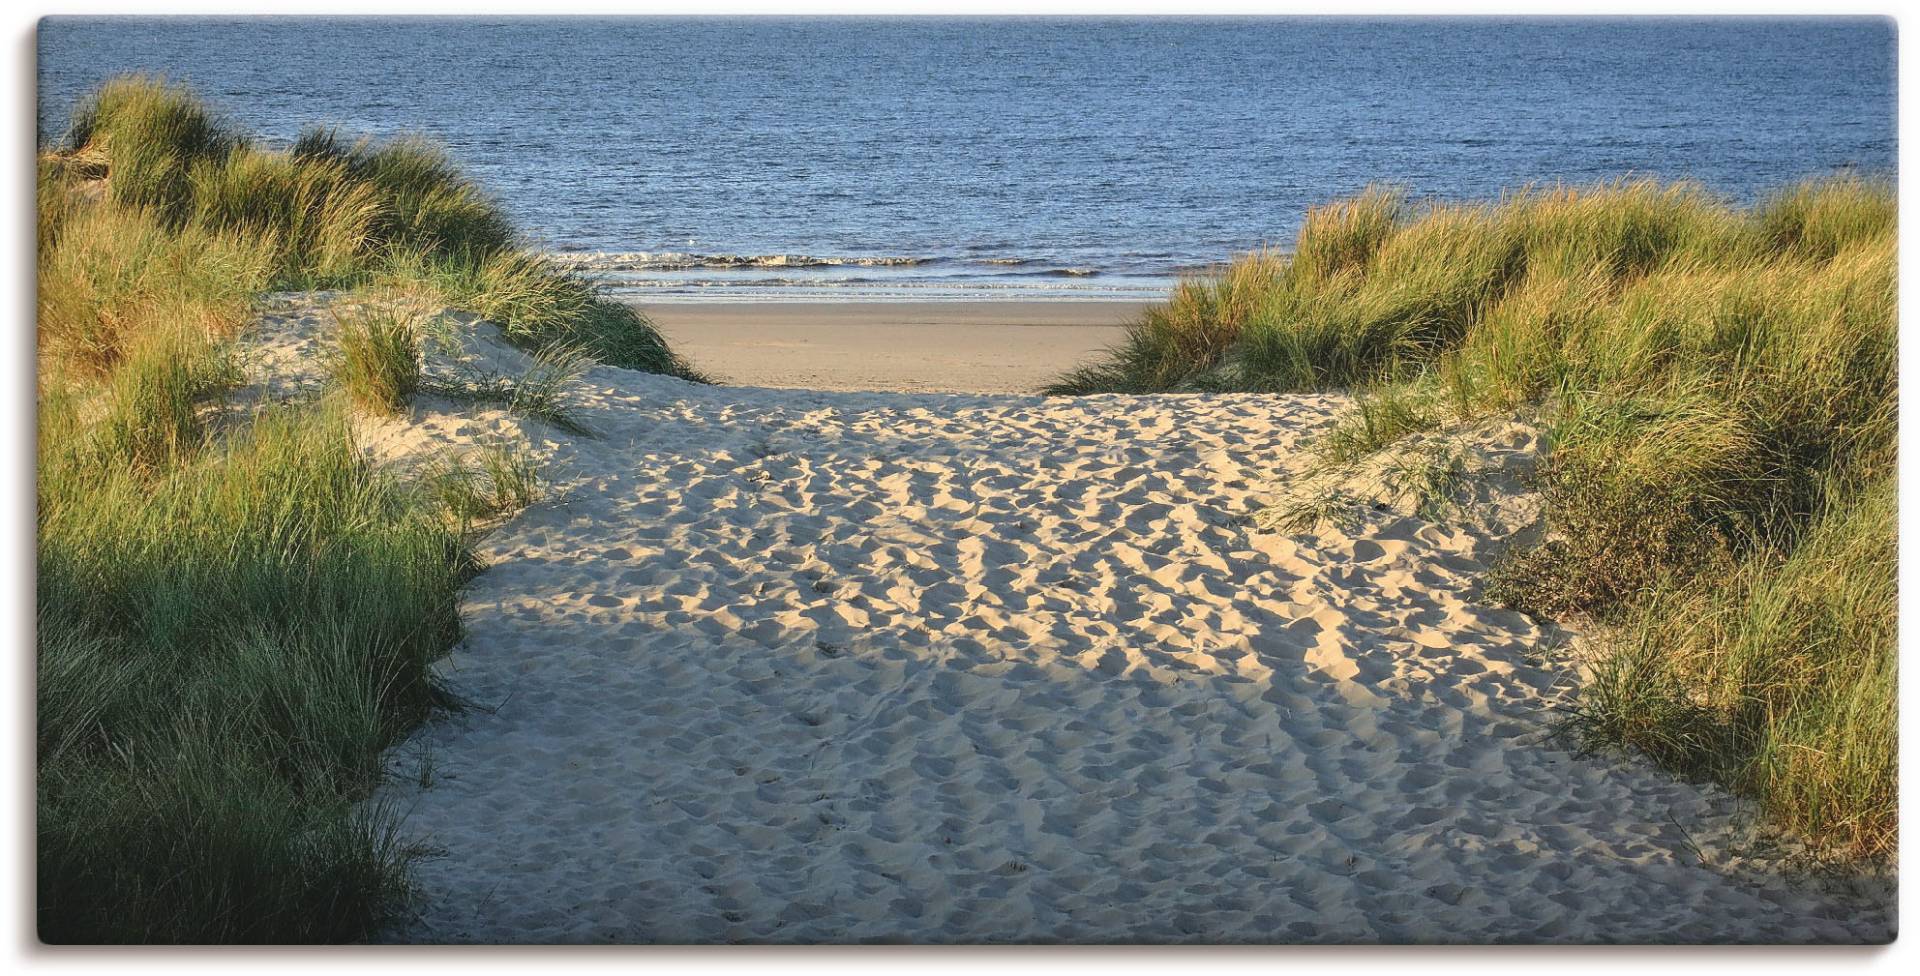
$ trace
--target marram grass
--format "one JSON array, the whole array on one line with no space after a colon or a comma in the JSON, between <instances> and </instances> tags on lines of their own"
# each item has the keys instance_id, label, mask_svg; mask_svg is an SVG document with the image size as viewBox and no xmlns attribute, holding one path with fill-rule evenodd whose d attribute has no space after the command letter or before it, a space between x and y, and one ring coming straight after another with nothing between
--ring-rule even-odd
<instances>
[{"instance_id":1,"label":"marram grass","mask_svg":"<svg viewBox=\"0 0 1920 976\"><path fill-rule=\"evenodd\" d=\"M1838 849L1889 855L1896 847L1897 793L1896 623L1897 613L1896 494L1889 479L1815 518L1795 547L1755 554L1722 576L1665 589L1644 600L1609 638L1609 651L1586 690L1576 726L1594 740L1629 744L1682 773L1712 778L1764 799L1785 823Z\"/></svg>"},{"instance_id":2,"label":"marram grass","mask_svg":"<svg viewBox=\"0 0 1920 976\"><path fill-rule=\"evenodd\" d=\"M402 304L389 302L373 305L339 316L338 354L332 368L337 382L355 404L376 413L398 413L405 410L411 397L420 387L422 374L420 322L414 310Z\"/></svg>"},{"instance_id":3,"label":"marram grass","mask_svg":"<svg viewBox=\"0 0 1920 976\"><path fill-rule=\"evenodd\" d=\"M448 301L500 321L510 339L534 349L553 343L583 348L606 364L700 380L701 376L670 350L650 322L632 307L610 300L594 285L520 246L499 204L464 176L441 149L418 138L347 141L325 128L306 131L287 151L265 149L231 130L184 88L151 77L131 76L106 82L79 110L62 147L43 160L40 173L42 245L64 233L76 199L94 195L183 240L194 237L243 243L266 280L245 290L333 288L400 281L435 291Z\"/></svg>"},{"instance_id":4,"label":"marram grass","mask_svg":"<svg viewBox=\"0 0 1920 976\"><path fill-rule=\"evenodd\" d=\"M692 376L644 318L517 247L500 209L433 147L414 140L345 143L318 131L281 153L234 133L185 90L150 78L109 81L77 115L66 144L40 159L38 183L37 919L40 938L51 943L343 942L370 937L402 907L411 852L396 840L394 814L361 806L380 773L379 754L439 700L426 666L458 637L457 590L474 567L465 536L473 523L531 503L540 489L531 461L507 449L481 455L458 487L434 475L407 482L371 466L352 440L347 408L398 410L421 382L417 327L402 311L348 318L337 368L341 397L243 412L226 398L240 379L231 344L267 290L393 284L495 316L550 369L514 396L517 407L565 418L557 388L591 360Z\"/></svg>"},{"instance_id":5,"label":"marram grass","mask_svg":"<svg viewBox=\"0 0 1920 976\"><path fill-rule=\"evenodd\" d=\"M1694 185L1633 181L1583 188L1528 188L1486 206L1417 205L1383 188L1310 212L1292 255L1249 254L1216 278L1187 281L1138 321L1106 360L1063 377L1052 393L1349 389L1360 405L1320 446L1331 461L1356 459L1411 434L1529 405L1539 407L1552 447L1541 478L1555 540L1497 565L1489 594L1536 614L1587 614L1613 624L1612 657L1582 699L1578 726L1593 744L1627 744L1678 770L1711 775L1758 799L1775 816L1838 852L1889 855L1894 845L1894 643L1892 491L1896 436L1895 200L1890 184L1841 177L1793 187L1743 211Z\"/></svg>"},{"instance_id":6,"label":"marram grass","mask_svg":"<svg viewBox=\"0 0 1920 976\"><path fill-rule=\"evenodd\" d=\"M340 413L277 407L234 435L160 469L89 456L77 417L43 413L37 608L41 643L38 913L41 939L51 942L304 942L361 939L391 910L404 885L400 855L380 818L355 814L350 803L372 785L379 751L421 714L433 695L425 666L457 636L456 593L466 561L455 536L410 490L371 470L351 441Z\"/></svg>"}]
</instances>

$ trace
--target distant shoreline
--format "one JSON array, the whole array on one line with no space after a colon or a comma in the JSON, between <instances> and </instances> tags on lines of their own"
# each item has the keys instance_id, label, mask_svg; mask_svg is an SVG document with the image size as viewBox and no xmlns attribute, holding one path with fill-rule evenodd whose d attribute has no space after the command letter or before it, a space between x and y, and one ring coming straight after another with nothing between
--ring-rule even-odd
<instances>
[{"instance_id":1,"label":"distant shoreline","mask_svg":"<svg viewBox=\"0 0 1920 976\"><path fill-rule=\"evenodd\" d=\"M1092 300L811 301L684 302L638 303L678 351L721 382L750 386L836 390L979 393L1031 393L1122 338L1123 328L1147 306L1144 301Z\"/></svg>"}]
</instances>

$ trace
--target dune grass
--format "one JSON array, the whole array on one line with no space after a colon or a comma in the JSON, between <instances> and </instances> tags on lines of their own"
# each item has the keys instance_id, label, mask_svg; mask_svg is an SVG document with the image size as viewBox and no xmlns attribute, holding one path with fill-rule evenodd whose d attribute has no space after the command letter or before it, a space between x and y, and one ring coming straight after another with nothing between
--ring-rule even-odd
<instances>
[{"instance_id":1,"label":"dune grass","mask_svg":"<svg viewBox=\"0 0 1920 976\"><path fill-rule=\"evenodd\" d=\"M517 394L528 411L564 412L557 390L592 358L691 375L644 320L517 247L502 212L431 147L413 140L347 143L316 131L283 153L236 134L183 89L148 78L111 81L77 114L67 144L40 159L38 186L38 647L37 914L40 938L51 943L341 942L368 937L405 897L409 851L396 841L393 815L361 806L378 779L380 752L440 701L426 666L458 637L457 590L475 565L465 543L473 521L529 504L540 490L531 461L506 449L475 459L461 489L430 475L404 481L371 466L352 439L347 403L396 410L421 383L417 324L399 307L346 321L338 375L344 396L240 411L225 396L240 380L231 345L266 290L391 284L445 298L450 280L469 309L513 312L508 332L549 368Z\"/></svg>"},{"instance_id":2,"label":"dune grass","mask_svg":"<svg viewBox=\"0 0 1920 976\"><path fill-rule=\"evenodd\" d=\"M355 404L378 413L396 413L405 410L409 399L420 387L422 374L420 325L413 309L390 303L370 306L339 317L338 356L333 366L334 378Z\"/></svg>"},{"instance_id":3,"label":"dune grass","mask_svg":"<svg viewBox=\"0 0 1920 976\"><path fill-rule=\"evenodd\" d=\"M408 489L367 468L339 413L277 407L234 434L152 466L95 453L78 410L43 410L37 608L40 637L39 923L48 942L303 942L360 939L392 906L403 885L401 858L382 819L357 816L350 803L372 785L379 751L419 716L434 697L425 666L457 636L456 591L467 561L454 534Z\"/></svg>"},{"instance_id":4,"label":"dune grass","mask_svg":"<svg viewBox=\"0 0 1920 976\"><path fill-rule=\"evenodd\" d=\"M498 405L517 415L541 421L568 433L591 437L595 433L581 421L569 400L568 392L592 364L592 355L577 347L554 345L533 353L526 368L519 376L511 377L492 370L463 366L449 380L437 380L426 387L428 392L455 400Z\"/></svg>"},{"instance_id":5,"label":"dune grass","mask_svg":"<svg viewBox=\"0 0 1920 976\"><path fill-rule=\"evenodd\" d=\"M525 509L542 497L543 483L538 463L522 449L506 444L489 444L463 452L436 457L425 467L423 483L458 529L464 533L473 526L502 514Z\"/></svg>"},{"instance_id":6,"label":"dune grass","mask_svg":"<svg viewBox=\"0 0 1920 976\"><path fill-rule=\"evenodd\" d=\"M1750 557L1719 576L1658 592L1638 605L1610 640L1612 655L1586 690L1578 725L1591 740L1630 743L1674 770L1717 780L1766 799L1775 813L1791 826L1840 850L1891 854L1897 841L1896 574L1896 499L1890 479L1815 518L1795 547Z\"/></svg>"},{"instance_id":7,"label":"dune grass","mask_svg":"<svg viewBox=\"0 0 1920 976\"><path fill-rule=\"evenodd\" d=\"M42 237L59 232L81 187L96 187L118 213L136 213L165 234L243 242L250 255L264 257L267 289L346 288L375 282L400 283L438 294L449 303L499 321L510 339L535 350L554 343L583 348L606 364L700 380L704 379L670 350L649 321L632 308L608 298L592 283L519 246L508 218L496 201L460 173L442 150L418 138L346 141L330 129L309 129L285 151L268 149L233 131L184 88L153 77L134 76L110 80L79 109L62 147L41 163Z\"/></svg>"},{"instance_id":8,"label":"dune grass","mask_svg":"<svg viewBox=\"0 0 1920 976\"><path fill-rule=\"evenodd\" d=\"M1894 843L1892 517L1896 432L1895 200L1889 184L1839 177L1788 189L1747 210L1732 207L1696 185L1640 182L1524 190L1487 205L1415 205L1395 191L1376 189L1310 213L1292 256L1249 254L1217 278L1185 282L1133 327L1107 360L1063 377L1052 393L1352 389L1360 404L1319 446L1332 461L1358 459L1408 436L1531 405L1543 416L1551 449L1540 478L1553 540L1497 565L1488 593L1509 605L1548 616L1588 615L1610 625L1604 657L1575 723L1591 743L1631 746L1680 771L1710 775L1755 797L1771 812L1833 849L1857 856L1890 855Z\"/></svg>"},{"instance_id":9,"label":"dune grass","mask_svg":"<svg viewBox=\"0 0 1920 976\"><path fill-rule=\"evenodd\" d=\"M248 321L254 296L266 287L273 268L270 250L238 235L198 228L171 230L146 209L75 203L76 193L66 187L42 192L51 210L66 212L54 227L43 224L39 235L38 320L40 350L50 362L98 377L113 371L137 339L161 330L188 329L216 339L231 336Z\"/></svg>"},{"instance_id":10,"label":"dune grass","mask_svg":"<svg viewBox=\"0 0 1920 976\"><path fill-rule=\"evenodd\" d=\"M377 283L412 289L498 323L509 340L535 351L561 346L577 350L597 362L707 383L707 379L671 350L649 321L632 307L605 297L591 282L535 253L505 251L494 253L478 261L414 251L393 254L376 278Z\"/></svg>"}]
</instances>

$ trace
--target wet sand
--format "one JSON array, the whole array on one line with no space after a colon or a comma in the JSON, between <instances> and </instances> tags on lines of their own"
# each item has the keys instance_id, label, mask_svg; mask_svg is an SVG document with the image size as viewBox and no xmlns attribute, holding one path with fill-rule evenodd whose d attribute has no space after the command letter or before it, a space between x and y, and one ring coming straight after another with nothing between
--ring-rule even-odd
<instances>
[{"instance_id":1,"label":"wet sand","mask_svg":"<svg viewBox=\"0 0 1920 976\"><path fill-rule=\"evenodd\" d=\"M1144 303L1117 301L698 303L641 305L676 348L713 377L728 384L848 391L1031 393L1120 339L1123 325L1139 315Z\"/></svg>"}]
</instances>

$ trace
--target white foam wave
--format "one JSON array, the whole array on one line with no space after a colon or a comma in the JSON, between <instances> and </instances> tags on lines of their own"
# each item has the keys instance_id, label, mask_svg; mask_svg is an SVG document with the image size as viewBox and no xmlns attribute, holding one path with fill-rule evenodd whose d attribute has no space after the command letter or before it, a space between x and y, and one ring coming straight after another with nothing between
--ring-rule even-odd
<instances>
[{"instance_id":1,"label":"white foam wave","mask_svg":"<svg viewBox=\"0 0 1920 976\"><path fill-rule=\"evenodd\" d=\"M740 268L796 268L852 266L861 267L904 267L926 264L937 259L914 256L817 256L802 254L705 254L689 252L600 252L568 253L562 252L549 255L557 264L574 269L589 271L653 271Z\"/></svg>"}]
</instances>

